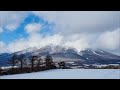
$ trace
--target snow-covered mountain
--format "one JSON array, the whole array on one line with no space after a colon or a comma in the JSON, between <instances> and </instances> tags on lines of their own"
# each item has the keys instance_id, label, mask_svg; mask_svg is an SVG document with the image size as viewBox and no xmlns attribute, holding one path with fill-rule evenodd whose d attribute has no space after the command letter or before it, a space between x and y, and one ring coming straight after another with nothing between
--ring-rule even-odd
<instances>
[{"instance_id":1,"label":"snow-covered mountain","mask_svg":"<svg viewBox=\"0 0 120 90\"><path fill-rule=\"evenodd\" d=\"M75 48L71 48L60 46L49 45L41 48L38 48L34 47L26 49L21 51L15 52L19 57L20 54L24 54L26 58L28 58L32 55L43 56L49 55L48 54L52 56L54 61L80 61L82 63L106 63L104 64L111 63L120 63L120 56L115 55L100 49L86 49L82 51L78 52ZM0 55L0 66L6 65L6 61L10 59L12 56L13 55L8 53L4 53Z\"/></svg>"},{"instance_id":2,"label":"snow-covered mountain","mask_svg":"<svg viewBox=\"0 0 120 90\"><path fill-rule=\"evenodd\" d=\"M80 55L85 58L86 58L86 60L90 63L96 63L94 62L103 63L119 63L120 61L120 56L115 55L113 54L100 49L86 49L82 51L81 50Z\"/></svg>"},{"instance_id":3,"label":"snow-covered mountain","mask_svg":"<svg viewBox=\"0 0 120 90\"><path fill-rule=\"evenodd\" d=\"M32 48L28 48L26 49L21 51L15 52L17 55L29 53L31 53L37 50L37 48L35 47L30 47Z\"/></svg>"}]
</instances>

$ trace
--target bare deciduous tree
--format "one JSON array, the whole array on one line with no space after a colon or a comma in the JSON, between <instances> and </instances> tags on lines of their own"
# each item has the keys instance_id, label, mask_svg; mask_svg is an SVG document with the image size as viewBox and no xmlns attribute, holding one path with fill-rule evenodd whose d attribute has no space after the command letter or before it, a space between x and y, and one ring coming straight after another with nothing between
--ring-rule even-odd
<instances>
[{"instance_id":1,"label":"bare deciduous tree","mask_svg":"<svg viewBox=\"0 0 120 90\"><path fill-rule=\"evenodd\" d=\"M45 59L46 63L46 68L49 69L50 69L53 62L53 60L51 56L49 55L47 55Z\"/></svg>"},{"instance_id":2,"label":"bare deciduous tree","mask_svg":"<svg viewBox=\"0 0 120 90\"><path fill-rule=\"evenodd\" d=\"M42 58L40 56L39 59L36 61L38 61L37 64L37 68L39 69L41 64Z\"/></svg>"},{"instance_id":3,"label":"bare deciduous tree","mask_svg":"<svg viewBox=\"0 0 120 90\"><path fill-rule=\"evenodd\" d=\"M25 58L24 60L25 56L24 54L21 54L18 59L20 63L21 72L23 70L23 66L25 63Z\"/></svg>"},{"instance_id":4,"label":"bare deciduous tree","mask_svg":"<svg viewBox=\"0 0 120 90\"><path fill-rule=\"evenodd\" d=\"M34 61L36 61L38 57L36 56L32 56L31 59L31 68L33 72L34 70Z\"/></svg>"},{"instance_id":5,"label":"bare deciduous tree","mask_svg":"<svg viewBox=\"0 0 120 90\"><path fill-rule=\"evenodd\" d=\"M14 68L16 63L18 62L17 59L17 54L16 56L15 52L10 60L8 60L8 64L12 64L12 72Z\"/></svg>"}]
</instances>

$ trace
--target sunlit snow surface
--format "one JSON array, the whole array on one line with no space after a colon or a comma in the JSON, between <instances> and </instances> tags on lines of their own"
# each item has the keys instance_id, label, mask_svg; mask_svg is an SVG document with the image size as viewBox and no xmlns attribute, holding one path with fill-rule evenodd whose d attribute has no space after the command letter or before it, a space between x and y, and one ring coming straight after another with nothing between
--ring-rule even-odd
<instances>
[{"instance_id":1,"label":"sunlit snow surface","mask_svg":"<svg viewBox=\"0 0 120 90\"><path fill-rule=\"evenodd\" d=\"M120 79L120 69L54 69L56 70L51 70L36 72L23 74L9 75L0 76L0 79Z\"/></svg>"}]
</instances>

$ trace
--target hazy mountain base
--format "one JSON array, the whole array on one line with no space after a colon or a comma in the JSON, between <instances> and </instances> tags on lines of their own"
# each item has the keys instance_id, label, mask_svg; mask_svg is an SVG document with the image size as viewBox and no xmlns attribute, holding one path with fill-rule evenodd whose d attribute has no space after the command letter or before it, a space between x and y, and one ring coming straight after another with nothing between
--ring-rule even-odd
<instances>
[{"instance_id":1,"label":"hazy mountain base","mask_svg":"<svg viewBox=\"0 0 120 90\"><path fill-rule=\"evenodd\" d=\"M53 59L54 62L61 62L61 61L70 62L73 61L74 62L74 61L82 61L82 60L79 59L70 59L70 58L55 58L54 56ZM84 61L84 60L83 61Z\"/></svg>"}]
</instances>

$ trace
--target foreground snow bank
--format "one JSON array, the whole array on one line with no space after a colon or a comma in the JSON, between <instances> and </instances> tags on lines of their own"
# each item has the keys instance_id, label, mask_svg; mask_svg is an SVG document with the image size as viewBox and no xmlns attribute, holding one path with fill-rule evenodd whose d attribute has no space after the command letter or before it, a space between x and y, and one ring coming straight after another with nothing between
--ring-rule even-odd
<instances>
[{"instance_id":1,"label":"foreground snow bank","mask_svg":"<svg viewBox=\"0 0 120 90\"><path fill-rule=\"evenodd\" d=\"M120 79L120 69L54 69L56 70L51 70L38 72L30 73L22 74L10 75L0 76L0 79Z\"/></svg>"}]
</instances>

